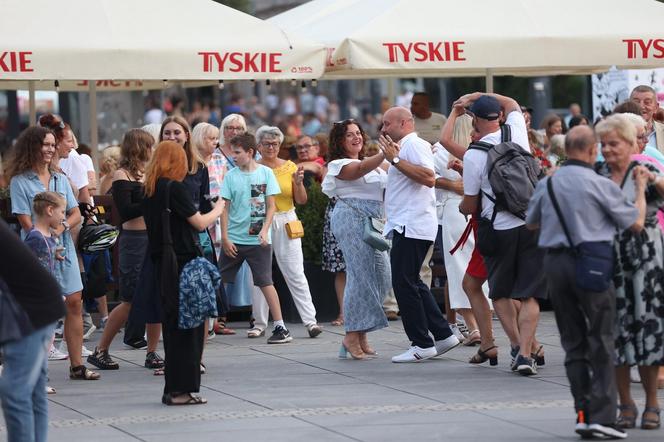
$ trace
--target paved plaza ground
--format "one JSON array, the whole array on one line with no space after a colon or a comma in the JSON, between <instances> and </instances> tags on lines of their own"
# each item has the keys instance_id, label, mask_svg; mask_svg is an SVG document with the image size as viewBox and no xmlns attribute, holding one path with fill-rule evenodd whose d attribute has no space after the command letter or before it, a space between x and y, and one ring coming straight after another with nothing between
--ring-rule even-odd
<instances>
[{"instance_id":1,"label":"paved plaza ground","mask_svg":"<svg viewBox=\"0 0 664 442\"><path fill-rule=\"evenodd\" d=\"M160 403L164 380L143 367L144 351L126 350L120 337L114 342L111 353L121 365L121 370L102 372L102 380L88 382L67 380L67 361L50 362L50 384L59 392L49 397L50 441L305 441L444 441L528 441L579 440L573 431L574 415L563 364L563 356L552 312L543 314L538 336L546 349L546 366L535 376L526 378L509 371L508 344L498 323L494 322L500 347L498 367L472 366L466 362L477 348L460 347L441 357L415 364L392 364L389 357L407 348L408 343L400 322L391 322L389 328L371 334L370 338L381 357L367 361L338 360L337 355L344 328L325 325L325 333L311 340L302 325L289 324L294 341L285 345L268 345L265 338L251 339L246 338L246 323L229 324L239 332L234 336L218 336L208 342L204 359L209 371L202 378L201 394L210 402L202 406L168 407ZM649 431L629 430L629 440L664 441L664 430ZM639 384L632 384L639 409L643 409L643 392ZM92 349L101 334L95 333L87 346ZM0 428L0 441L7 437ZM660 401L664 401L664 390L660 390Z\"/></svg>"}]
</instances>

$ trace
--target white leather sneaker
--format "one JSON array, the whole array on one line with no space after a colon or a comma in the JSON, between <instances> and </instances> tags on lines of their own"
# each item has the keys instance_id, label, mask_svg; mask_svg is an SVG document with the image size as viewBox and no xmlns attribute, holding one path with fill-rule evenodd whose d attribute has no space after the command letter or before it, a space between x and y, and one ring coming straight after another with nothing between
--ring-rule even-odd
<instances>
[{"instance_id":1,"label":"white leather sneaker","mask_svg":"<svg viewBox=\"0 0 664 442\"><path fill-rule=\"evenodd\" d=\"M436 355L437 356L441 355L454 348L460 345L460 340L456 336L452 335L447 338L442 340L435 341L435 345Z\"/></svg>"},{"instance_id":2,"label":"white leather sneaker","mask_svg":"<svg viewBox=\"0 0 664 442\"><path fill-rule=\"evenodd\" d=\"M437 352L436 347L422 348L416 346L412 346L405 352L396 356L392 357L392 363L400 363L419 362L436 356Z\"/></svg>"}]
</instances>

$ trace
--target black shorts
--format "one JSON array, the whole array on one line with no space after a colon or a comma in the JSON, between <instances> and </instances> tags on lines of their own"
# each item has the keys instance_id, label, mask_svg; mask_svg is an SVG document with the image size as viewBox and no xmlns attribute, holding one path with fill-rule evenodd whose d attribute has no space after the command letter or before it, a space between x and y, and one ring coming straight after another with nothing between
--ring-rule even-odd
<instances>
[{"instance_id":1,"label":"black shorts","mask_svg":"<svg viewBox=\"0 0 664 442\"><path fill-rule=\"evenodd\" d=\"M119 276L119 296L121 301L131 303L135 293L148 245L148 240L147 231L122 230L118 240L119 254L118 270Z\"/></svg>"},{"instance_id":2,"label":"black shorts","mask_svg":"<svg viewBox=\"0 0 664 442\"><path fill-rule=\"evenodd\" d=\"M488 271L489 297L493 300L507 298L517 299L532 298L546 299L547 295L543 264L544 250L540 249L537 244L538 237L537 232L528 230L525 225L511 229L495 231L495 239L500 247L500 252L495 256L485 256L484 260Z\"/></svg>"}]
</instances>

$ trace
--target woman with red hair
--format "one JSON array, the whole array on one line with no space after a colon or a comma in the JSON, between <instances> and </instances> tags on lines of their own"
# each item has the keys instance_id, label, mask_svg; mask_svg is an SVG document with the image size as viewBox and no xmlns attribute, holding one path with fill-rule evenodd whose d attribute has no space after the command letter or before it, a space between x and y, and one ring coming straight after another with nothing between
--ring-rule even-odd
<instances>
[{"instance_id":1,"label":"woman with red hair","mask_svg":"<svg viewBox=\"0 0 664 442\"><path fill-rule=\"evenodd\" d=\"M157 147L147 167L145 175L145 198L143 202L143 212L148 234L148 252L153 262L162 305L162 330L166 363L165 370L165 384L162 402L169 405L203 404L208 401L196 394L200 387L200 363L205 333L205 323L193 329L179 329L177 324L179 293L170 286L160 285L166 275L162 275L162 261L169 257L163 253L164 237L162 215L169 213L170 234L172 246L177 260L177 274L179 275L186 264L198 256L197 246L194 239L198 233L210 225L221 215L224 205L215 205L210 212L203 215L197 211L189 191L182 182L188 173L187 155L181 145L173 141L162 141Z\"/></svg>"}]
</instances>

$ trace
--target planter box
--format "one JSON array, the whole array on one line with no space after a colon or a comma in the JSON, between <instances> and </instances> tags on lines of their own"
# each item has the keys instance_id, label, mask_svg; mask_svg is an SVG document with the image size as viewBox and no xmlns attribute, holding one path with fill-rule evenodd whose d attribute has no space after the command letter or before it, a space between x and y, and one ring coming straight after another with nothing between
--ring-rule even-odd
<instances>
[{"instance_id":1,"label":"planter box","mask_svg":"<svg viewBox=\"0 0 664 442\"><path fill-rule=\"evenodd\" d=\"M312 298L317 314L317 321L321 323L331 321L337 317L338 313L338 307L334 285L334 274L322 270L320 265L305 261L304 265L305 275L308 281ZM302 322L300 318L291 295L275 260L273 263L273 278L274 284L279 296L283 317L285 322L294 323Z\"/></svg>"}]
</instances>

